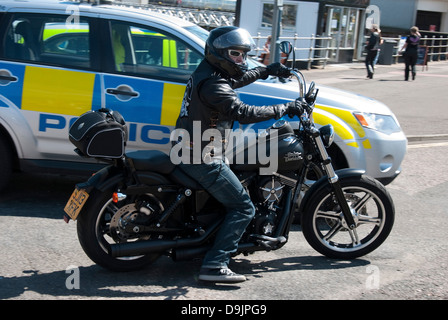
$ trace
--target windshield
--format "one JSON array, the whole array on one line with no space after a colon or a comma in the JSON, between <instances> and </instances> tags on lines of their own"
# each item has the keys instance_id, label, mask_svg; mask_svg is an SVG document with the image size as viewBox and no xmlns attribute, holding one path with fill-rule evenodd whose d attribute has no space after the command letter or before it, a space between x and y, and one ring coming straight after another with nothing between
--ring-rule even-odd
<instances>
[{"instance_id":1,"label":"windshield","mask_svg":"<svg viewBox=\"0 0 448 320\"><path fill-rule=\"evenodd\" d=\"M189 26L184 28L198 37L205 42L207 40L209 33L210 32L196 25L192 26ZM259 62L255 60L250 58L250 56L252 52L250 52L248 57L247 59L248 67L249 69L254 68L258 66L265 66Z\"/></svg>"},{"instance_id":2,"label":"windshield","mask_svg":"<svg viewBox=\"0 0 448 320\"><path fill-rule=\"evenodd\" d=\"M205 42L207 40L209 33L208 31L196 25L192 26L189 26L184 28L198 37Z\"/></svg>"}]
</instances>

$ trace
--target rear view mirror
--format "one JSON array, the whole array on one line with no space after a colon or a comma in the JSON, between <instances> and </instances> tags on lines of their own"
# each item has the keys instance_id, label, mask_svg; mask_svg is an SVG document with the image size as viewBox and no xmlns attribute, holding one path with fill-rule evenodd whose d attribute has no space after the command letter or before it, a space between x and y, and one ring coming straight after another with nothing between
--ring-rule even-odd
<instances>
[{"instance_id":1,"label":"rear view mirror","mask_svg":"<svg viewBox=\"0 0 448 320\"><path fill-rule=\"evenodd\" d=\"M280 44L280 51L288 56L286 57L287 61L291 52L293 53L292 65L294 68L295 62L295 51L293 45L288 41L282 41Z\"/></svg>"},{"instance_id":2,"label":"rear view mirror","mask_svg":"<svg viewBox=\"0 0 448 320\"><path fill-rule=\"evenodd\" d=\"M292 44L288 41L282 41L280 44L280 49L282 53L284 53L288 55L292 52L293 48Z\"/></svg>"}]
</instances>

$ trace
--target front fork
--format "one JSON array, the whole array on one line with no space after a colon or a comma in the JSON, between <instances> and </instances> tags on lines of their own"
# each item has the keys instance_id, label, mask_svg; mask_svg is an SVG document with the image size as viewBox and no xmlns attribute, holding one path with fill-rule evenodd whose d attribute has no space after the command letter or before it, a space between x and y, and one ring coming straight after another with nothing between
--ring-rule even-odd
<instances>
[{"instance_id":1,"label":"front fork","mask_svg":"<svg viewBox=\"0 0 448 320\"><path fill-rule=\"evenodd\" d=\"M354 230L356 228L356 224L352 214L351 210L345 197L340 183L338 175L336 174L331 162L331 158L329 157L325 147L321 138L319 130L315 128L313 128L312 136L316 144L322 159L322 164L324 165L328 178L328 180L331 185L337 201L340 206L345 220L347 225L350 230Z\"/></svg>"}]
</instances>

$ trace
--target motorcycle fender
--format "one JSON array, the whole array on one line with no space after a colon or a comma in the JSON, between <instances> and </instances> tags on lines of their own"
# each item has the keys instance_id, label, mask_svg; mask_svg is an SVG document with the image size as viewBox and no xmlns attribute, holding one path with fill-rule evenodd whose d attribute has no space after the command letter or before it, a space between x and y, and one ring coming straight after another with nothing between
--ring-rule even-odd
<instances>
[{"instance_id":1,"label":"motorcycle fender","mask_svg":"<svg viewBox=\"0 0 448 320\"><path fill-rule=\"evenodd\" d=\"M95 189L99 190L101 192L105 192L114 189L123 179L123 172L112 166L107 166L97 172L90 178L85 182L77 184L76 187L79 189L84 189L89 193ZM157 173L153 172L137 172L137 176L141 182L148 186L153 185L165 185L171 183L165 177Z\"/></svg>"},{"instance_id":2,"label":"motorcycle fender","mask_svg":"<svg viewBox=\"0 0 448 320\"><path fill-rule=\"evenodd\" d=\"M302 213L306 205L309 200L316 192L316 191L329 185L330 185L330 183L327 176L323 176L311 186L311 187L306 193L303 199L300 204L299 209L299 213ZM358 176L359 177L365 174L365 170L360 169L346 168L347 169L343 169L337 170L335 171L339 179L340 180L345 178Z\"/></svg>"},{"instance_id":3,"label":"motorcycle fender","mask_svg":"<svg viewBox=\"0 0 448 320\"><path fill-rule=\"evenodd\" d=\"M122 184L124 177L123 172L112 166L107 166L97 172L85 182L76 184L76 189L85 191L88 195L82 194L80 196L78 192L73 192L64 209L66 213L64 219L67 223L71 217L71 219L76 220L77 216L81 213L82 209L87 202L91 201L89 195L95 190L101 193L109 193L112 197L112 193L118 185ZM139 182L143 184L146 188L142 189L141 185L137 187L138 192L142 192L152 186L169 185L170 183L165 177L157 173L151 172L138 172L137 174ZM129 186L128 191L132 190L134 186ZM78 199L84 199L81 201Z\"/></svg>"}]
</instances>

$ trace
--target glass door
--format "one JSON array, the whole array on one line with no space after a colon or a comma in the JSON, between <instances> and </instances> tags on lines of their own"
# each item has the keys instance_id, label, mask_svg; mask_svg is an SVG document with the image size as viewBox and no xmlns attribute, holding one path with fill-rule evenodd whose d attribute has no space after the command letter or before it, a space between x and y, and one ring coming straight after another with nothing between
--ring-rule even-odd
<instances>
[{"instance_id":1,"label":"glass door","mask_svg":"<svg viewBox=\"0 0 448 320\"><path fill-rule=\"evenodd\" d=\"M331 39L329 45L330 49L329 54L330 61L339 62L351 62L351 60L356 54L359 29L360 9L356 8L332 6L327 6L326 19L326 33Z\"/></svg>"},{"instance_id":2,"label":"glass door","mask_svg":"<svg viewBox=\"0 0 448 320\"><path fill-rule=\"evenodd\" d=\"M337 61L340 39L340 29L341 25L340 23L341 11L341 7L328 7L327 22L327 36L331 37L330 44L331 50L329 51L329 55L330 61Z\"/></svg>"}]
</instances>

